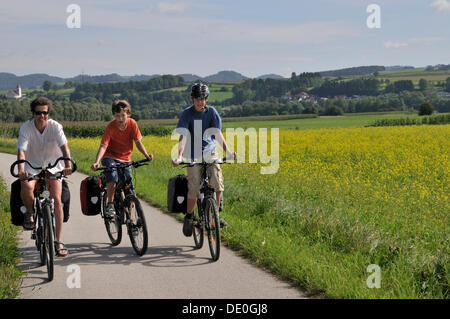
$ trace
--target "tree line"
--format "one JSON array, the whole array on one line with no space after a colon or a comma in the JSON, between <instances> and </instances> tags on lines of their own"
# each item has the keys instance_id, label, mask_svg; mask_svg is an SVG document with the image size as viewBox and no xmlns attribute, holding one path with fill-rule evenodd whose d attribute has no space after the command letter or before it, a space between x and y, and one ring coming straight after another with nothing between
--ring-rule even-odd
<instances>
[{"instance_id":1,"label":"tree line","mask_svg":"<svg viewBox=\"0 0 450 319\"><path fill-rule=\"evenodd\" d=\"M290 79L249 79L233 86L233 97L214 104L221 114L229 117L287 114L311 114L338 115L343 113L370 112L418 109L423 102L430 102L438 112L450 112L449 97L429 97L426 93L430 83L424 79L419 80L419 89L415 88L411 80L403 80L392 82L371 76L353 79L331 79L322 77L319 73L303 73L298 75L293 73ZM68 89L72 85L76 88L70 95L62 94L58 91L34 91L28 94L27 99L16 101L0 99L0 122L23 122L31 117L29 106L30 100L39 95L45 95L53 101L52 118L59 121L108 121L112 119L111 102L119 98L128 100L132 106L132 112L135 119L154 119L175 118L179 116L183 109L191 104L189 93L191 83L184 82L183 77L167 75L145 81L112 83L87 83L65 85ZM288 97L294 97L301 92L307 92L316 98L299 102ZM441 85L443 90L450 92L450 76Z\"/></svg>"}]
</instances>

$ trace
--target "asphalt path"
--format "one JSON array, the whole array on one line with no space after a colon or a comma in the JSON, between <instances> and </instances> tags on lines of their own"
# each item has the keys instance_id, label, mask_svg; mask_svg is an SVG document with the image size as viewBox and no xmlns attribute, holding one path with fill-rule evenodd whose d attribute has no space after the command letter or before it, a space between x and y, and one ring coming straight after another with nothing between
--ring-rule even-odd
<instances>
[{"instance_id":1,"label":"asphalt path","mask_svg":"<svg viewBox=\"0 0 450 319\"><path fill-rule=\"evenodd\" d=\"M234 251L222 245L220 259L216 262L211 262L207 239L202 249L198 250L193 248L193 238L182 235L182 223L170 215L141 201L149 231L149 247L145 256L139 257L135 254L125 228L121 244L115 247L111 246L101 216L84 216L81 212L79 190L80 182L87 176L77 172L69 177L69 186L71 194L70 219L63 227L63 241L69 250L68 257L55 259L55 273L53 282L48 282L47 278L46 267L39 264L39 256L34 241L30 239L31 232L21 232L20 248L21 256L20 268L27 273L23 278L21 285L21 298L52 299L108 298L117 299L141 299L145 298L172 299L289 299L306 298L305 294L289 283L281 280L266 271L252 265ZM0 174L9 186L16 179L9 174L10 166L17 158L13 155L0 153Z\"/></svg>"}]
</instances>

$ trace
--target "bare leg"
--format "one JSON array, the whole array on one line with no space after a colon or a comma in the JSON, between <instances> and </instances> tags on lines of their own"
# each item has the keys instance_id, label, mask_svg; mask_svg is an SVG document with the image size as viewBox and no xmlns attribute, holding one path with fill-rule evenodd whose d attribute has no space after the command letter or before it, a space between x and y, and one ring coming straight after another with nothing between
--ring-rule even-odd
<instances>
[{"instance_id":1,"label":"bare leg","mask_svg":"<svg viewBox=\"0 0 450 319\"><path fill-rule=\"evenodd\" d=\"M116 183L114 182L111 182L107 183L107 199L108 203L112 203L114 200L114 196L116 187Z\"/></svg>"},{"instance_id":2,"label":"bare leg","mask_svg":"<svg viewBox=\"0 0 450 319\"><path fill-rule=\"evenodd\" d=\"M21 197L27 211L27 213L32 213L33 211L34 194L34 190L36 182L37 181L34 180L30 181L23 181L21 184ZM32 222L33 222L33 217L32 217L28 220Z\"/></svg>"},{"instance_id":3,"label":"bare leg","mask_svg":"<svg viewBox=\"0 0 450 319\"><path fill-rule=\"evenodd\" d=\"M62 242L62 232L64 215L63 210L61 199L62 189L62 182L58 180L54 179L48 179L49 190L52 197L54 201L54 206L55 224L56 232L55 237L57 242ZM67 255L68 251L66 249L58 251L60 255ZM57 244L58 248L63 248L63 244Z\"/></svg>"},{"instance_id":4,"label":"bare leg","mask_svg":"<svg viewBox=\"0 0 450 319\"><path fill-rule=\"evenodd\" d=\"M192 214L194 212L196 201L197 203L197 198L193 199L189 199L188 197L187 208L187 212L188 214Z\"/></svg>"}]
</instances>

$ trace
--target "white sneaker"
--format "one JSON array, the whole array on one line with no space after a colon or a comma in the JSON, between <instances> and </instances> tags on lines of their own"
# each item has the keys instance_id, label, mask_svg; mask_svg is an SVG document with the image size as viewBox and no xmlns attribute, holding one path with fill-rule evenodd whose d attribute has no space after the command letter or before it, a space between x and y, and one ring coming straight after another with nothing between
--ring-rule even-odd
<instances>
[{"instance_id":1,"label":"white sneaker","mask_svg":"<svg viewBox=\"0 0 450 319\"><path fill-rule=\"evenodd\" d=\"M108 203L107 208L105 212L106 217L108 218L112 218L114 217L116 212L115 211L114 204L112 203Z\"/></svg>"}]
</instances>

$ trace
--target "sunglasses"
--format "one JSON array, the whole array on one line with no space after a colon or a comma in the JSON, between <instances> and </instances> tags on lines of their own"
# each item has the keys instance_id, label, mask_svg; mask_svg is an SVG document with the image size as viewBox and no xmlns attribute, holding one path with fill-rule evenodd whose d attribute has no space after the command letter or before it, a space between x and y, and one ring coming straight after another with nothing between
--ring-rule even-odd
<instances>
[{"instance_id":1,"label":"sunglasses","mask_svg":"<svg viewBox=\"0 0 450 319\"><path fill-rule=\"evenodd\" d=\"M50 113L47 111L34 111L34 114L37 115L47 115Z\"/></svg>"}]
</instances>

